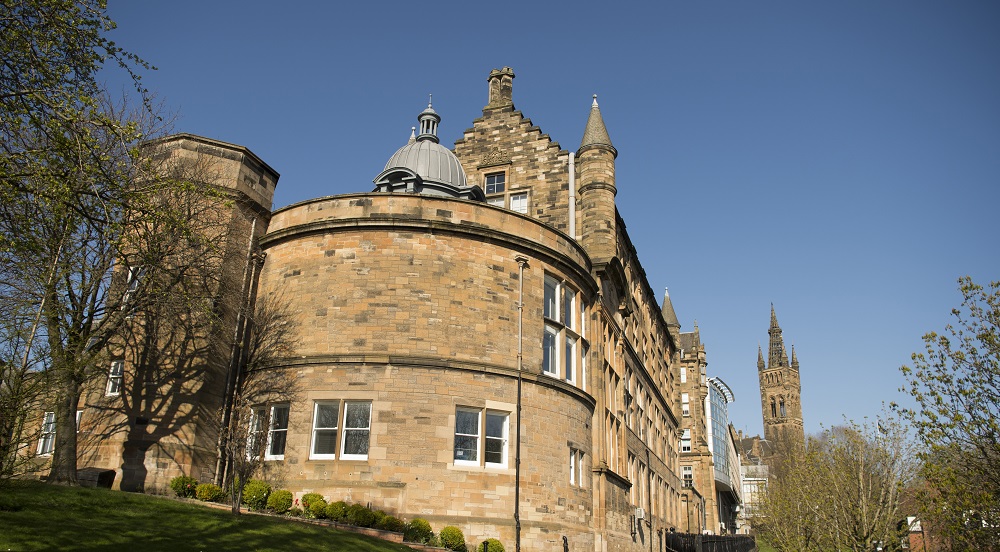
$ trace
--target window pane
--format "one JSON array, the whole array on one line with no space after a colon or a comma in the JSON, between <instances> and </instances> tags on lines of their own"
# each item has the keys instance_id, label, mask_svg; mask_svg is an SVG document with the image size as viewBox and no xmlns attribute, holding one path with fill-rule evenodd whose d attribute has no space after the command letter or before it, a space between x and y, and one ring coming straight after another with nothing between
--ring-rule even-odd
<instances>
[{"instance_id":1,"label":"window pane","mask_svg":"<svg viewBox=\"0 0 1000 552\"><path fill-rule=\"evenodd\" d=\"M337 438L337 430L316 430L313 454L327 454L331 455L335 454L335 450Z\"/></svg>"},{"instance_id":2,"label":"window pane","mask_svg":"<svg viewBox=\"0 0 1000 552\"><path fill-rule=\"evenodd\" d=\"M478 438L470 436L461 436L456 434L455 439L455 444L454 459L464 461L478 461Z\"/></svg>"},{"instance_id":3,"label":"window pane","mask_svg":"<svg viewBox=\"0 0 1000 552\"><path fill-rule=\"evenodd\" d=\"M487 203L494 206L503 207L505 206L505 199L502 195L498 197L487 198Z\"/></svg>"},{"instance_id":4,"label":"window pane","mask_svg":"<svg viewBox=\"0 0 1000 552\"><path fill-rule=\"evenodd\" d=\"M520 193L518 194L512 194L510 197L510 209L519 213L526 214L528 210L527 199L527 193Z\"/></svg>"},{"instance_id":5,"label":"window pane","mask_svg":"<svg viewBox=\"0 0 1000 552\"><path fill-rule=\"evenodd\" d=\"M272 416L271 425L272 429L279 430L287 429L288 425L289 406L276 406L272 408Z\"/></svg>"},{"instance_id":6,"label":"window pane","mask_svg":"<svg viewBox=\"0 0 1000 552\"><path fill-rule=\"evenodd\" d=\"M558 370L557 349L556 345L557 339L557 334L555 329L546 325L543 340L543 372L553 375L558 375Z\"/></svg>"},{"instance_id":7,"label":"window pane","mask_svg":"<svg viewBox=\"0 0 1000 552\"><path fill-rule=\"evenodd\" d=\"M564 285L562 288L562 316L561 321L569 327L573 329L573 317L572 315L574 299L575 294L569 288Z\"/></svg>"},{"instance_id":8,"label":"window pane","mask_svg":"<svg viewBox=\"0 0 1000 552\"><path fill-rule=\"evenodd\" d=\"M55 431L55 418L54 412L46 412L44 416L43 427L43 433L51 433Z\"/></svg>"},{"instance_id":9,"label":"window pane","mask_svg":"<svg viewBox=\"0 0 1000 552\"><path fill-rule=\"evenodd\" d=\"M504 441L500 439L487 438L486 443L485 460L487 463L502 464L504 461L503 455L504 449Z\"/></svg>"},{"instance_id":10,"label":"window pane","mask_svg":"<svg viewBox=\"0 0 1000 552\"><path fill-rule=\"evenodd\" d=\"M546 276L544 283L544 316L553 320L557 319L557 296L558 282L550 277Z\"/></svg>"},{"instance_id":11,"label":"window pane","mask_svg":"<svg viewBox=\"0 0 1000 552\"><path fill-rule=\"evenodd\" d=\"M339 406L339 402L316 403L313 425L313 447L312 454L317 455L335 455L338 436L337 425L338 424Z\"/></svg>"},{"instance_id":12,"label":"window pane","mask_svg":"<svg viewBox=\"0 0 1000 552\"><path fill-rule=\"evenodd\" d=\"M459 410L456 413L456 434L471 435L479 435L479 419L478 412L475 411Z\"/></svg>"},{"instance_id":13,"label":"window pane","mask_svg":"<svg viewBox=\"0 0 1000 552\"><path fill-rule=\"evenodd\" d=\"M495 173L486 175L486 193L488 194L504 192L505 188L505 173Z\"/></svg>"},{"instance_id":14,"label":"window pane","mask_svg":"<svg viewBox=\"0 0 1000 552\"><path fill-rule=\"evenodd\" d=\"M278 431L272 431L268 455L270 456L280 456L284 454L286 437L286 431L282 430Z\"/></svg>"},{"instance_id":15,"label":"window pane","mask_svg":"<svg viewBox=\"0 0 1000 552\"><path fill-rule=\"evenodd\" d=\"M334 403L330 404L324 403L317 403L316 418L314 423L314 427L319 428L336 428L338 419L339 409L339 403Z\"/></svg>"},{"instance_id":16,"label":"window pane","mask_svg":"<svg viewBox=\"0 0 1000 552\"><path fill-rule=\"evenodd\" d=\"M368 428L369 424L371 403L347 403L345 409L345 429L352 428Z\"/></svg>"},{"instance_id":17,"label":"window pane","mask_svg":"<svg viewBox=\"0 0 1000 552\"><path fill-rule=\"evenodd\" d=\"M575 485L576 480L577 464L576 466L577 456L575 449L570 449L570 481L571 485Z\"/></svg>"},{"instance_id":18,"label":"window pane","mask_svg":"<svg viewBox=\"0 0 1000 552\"><path fill-rule=\"evenodd\" d=\"M371 402L348 402L345 404L344 425L343 434L344 438L342 455L366 456L368 452L370 431Z\"/></svg>"},{"instance_id":19,"label":"window pane","mask_svg":"<svg viewBox=\"0 0 1000 552\"><path fill-rule=\"evenodd\" d=\"M486 436L492 438L503 438L505 435L505 427L507 418L507 414L487 413L486 418Z\"/></svg>"},{"instance_id":20,"label":"window pane","mask_svg":"<svg viewBox=\"0 0 1000 552\"><path fill-rule=\"evenodd\" d=\"M486 412L486 427L485 460L486 463L500 464L505 464L507 425L508 416L506 413L492 412Z\"/></svg>"},{"instance_id":21,"label":"window pane","mask_svg":"<svg viewBox=\"0 0 1000 552\"><path fill-rule=\"evenodd\" d=\"M345 439L344 454L349 455L367 455L369 443L369 430L345 429Z\"/></svg>"},{"instance_id":22,"label":"window pane","mask_svg":"<svg viewBox=\"0 0 1000 552\"><path fill-rule=\"evenodd\" d=\"M567 335L565 339L565 355L564 360L566 368L565 373L565 379L570 382L575 382L575 375L576 357L575 352L576 346L576 338Z\"/></svg>"}]
</instances>

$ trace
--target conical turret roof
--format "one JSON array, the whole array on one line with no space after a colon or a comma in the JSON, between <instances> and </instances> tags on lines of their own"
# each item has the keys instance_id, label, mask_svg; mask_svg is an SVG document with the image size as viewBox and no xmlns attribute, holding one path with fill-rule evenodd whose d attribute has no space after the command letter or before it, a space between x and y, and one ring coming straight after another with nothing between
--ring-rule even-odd
<instances>
[{"instance_id":1,"label":"conical turret roof","mask_svg":"<svg viewBox=\"0 0 1000 552\"><path fill-rule=\"evenodd\" d=\"M612 143L602 117L597 101L597 95L595 94L581 144L580 149L590 146L604 146L610 149L615 157L617 157L617 152Z\"/></svg>"}]
</instances>

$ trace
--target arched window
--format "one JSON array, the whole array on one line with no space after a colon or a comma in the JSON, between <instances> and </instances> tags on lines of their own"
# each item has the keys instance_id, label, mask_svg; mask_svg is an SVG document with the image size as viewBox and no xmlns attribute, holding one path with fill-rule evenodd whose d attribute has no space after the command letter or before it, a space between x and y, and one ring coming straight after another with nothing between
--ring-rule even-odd
<instances>
[{"instance_id":1,"label":"arched window","mask_svg":"<svg viewBox=\"0 0 1000 552\"><path fill-rule=\"evenodd\" d=\"M784 398L782 397L780 400L780 413L781 417L786 417L786 411Z\"/></svg>"},{"instance_id":2,"label":"arched window","mask_svg":"<svg viewBox=\"0 0 1000 552\"><path fill-rule=\"evenodd\" d=\"M777 416L776 410L776 406L774 398L772 397L770 402L771 414L772 418Z\"/></svg>"}]
</instances>

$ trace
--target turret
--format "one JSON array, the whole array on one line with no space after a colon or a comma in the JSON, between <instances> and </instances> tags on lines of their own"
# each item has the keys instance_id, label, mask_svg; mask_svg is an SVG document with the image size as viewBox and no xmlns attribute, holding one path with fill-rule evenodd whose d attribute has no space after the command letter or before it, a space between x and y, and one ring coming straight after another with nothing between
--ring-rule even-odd
<instances>
[{"instance_id":1,"label":"turret","mask_svg":"<svg viewBox=\"0 0 1000 552\"><path fill-rule=\"evenodd\" d=\"M577 162L579 169L579 192L582 224L581 241L596 266L604 264L615 258L617 242L615 197L617 192L615 181L615 162L617 151L612 144L600 112L595 94L580 148L577 153Z\"/></svg>"}]
</instances>

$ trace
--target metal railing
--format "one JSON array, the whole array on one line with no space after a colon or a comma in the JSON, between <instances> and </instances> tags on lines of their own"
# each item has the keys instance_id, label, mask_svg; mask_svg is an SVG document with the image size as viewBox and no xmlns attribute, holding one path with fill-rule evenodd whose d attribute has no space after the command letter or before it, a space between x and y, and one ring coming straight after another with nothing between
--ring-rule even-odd
<instances>
[{"instance_id":1,"label":"metal railing","mask_svg":"<svg viewBox=\"0 0 1000 552\"><path fill-rule=\"evenodd\" d=\"M664 543L667 551L672 552L755 552L756 548L754 537L746 535L704 535L680 533L664 533Z\"/></svg>"}]
</instances>

